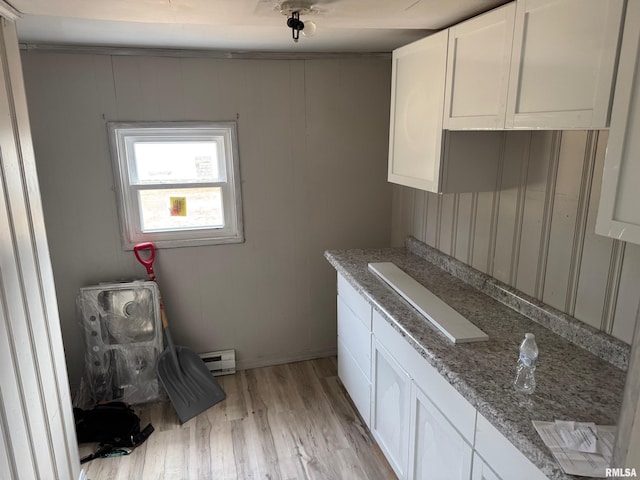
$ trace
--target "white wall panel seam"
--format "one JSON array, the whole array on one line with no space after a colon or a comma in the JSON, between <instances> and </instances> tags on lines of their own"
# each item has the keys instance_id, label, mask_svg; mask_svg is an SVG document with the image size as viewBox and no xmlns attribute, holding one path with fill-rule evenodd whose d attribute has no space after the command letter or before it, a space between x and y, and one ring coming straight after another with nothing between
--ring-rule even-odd
<instances>
[{"instance_id":1,"label":"white wall panel seam","mask_svg":"<svg viewBox=\"0 0 640 480\"><path fill-rule=\"evenodd\" d=\"M576 302L578 290L578 283L580 275L587 223L591 193L591 189L595 165L598 140L598 131L589 131L587 134L584 160L583 164L574 232L573 239L569 272L564 311L572 316L575 314Z\"/></svg>"},{"instance_id":2,"label":"white wall panel seam","mask_svg":"<svg viewBox=\"0 0 640 480\"><path fill-rule=\"evenodd\" d=\"M502 135L502 139L496 175L495 187L493 192L491 222L490 234L487 264L488 274L493 276L494 272L495 256L498 231L498 223L500 207L500 193L502 189L502 179L504 167L506 143L506 135Z\"/></svg>"},{"instance_id":3,"label":"white wall panel seam","mask_svg":"<svg viewBox=\"0 0 640 480\"><path fill-rule=\"evenodd\" d=\"M522 162L516 202L516 220L514 225L512 253L509 279L509 284L514 287L516 286L520 253L520 248L522 235L522 231L524 219L524 213L529 166L531 147L531 132L527 132L524 152L525 154Z\"/></svg>"},{"instance_id":4,"label":"white wall panel seam","mask_svg":"<svg viewBox=\"0 0 640 480\"><path fill-rule=\"evenodd\" d=\"M546 269L548 258L552 219L555 196L555 189L558 170L562 132L560 131L553 131L552 136L550 155L551 155L545 192L545 197L539 248L534 297L542 300L543 296L546 273Z\"/></svg>"},{"instance_id":5,"label":"white wall panel seam","mask_svg":"<svg viewBox=\"0 0 640 480\"><path fill-rule=\"evenodd\" d=\"M468 245L467 264L469 265L473 265L473 258L475 239L476 222L477 218L478 200L478 195L477 191L472 193L471 210L470 218L469 239Z\"/></svg>"},{"instance_id":6,"label":"white wall panel seam","mask_svg":"<svg viewBox=\"0 0 640 480\"><path fill-rule=\"evenodd\" d=\"M422 225L422 235L419 239L425 242L427 237L427 217L429 214L429 193L425 192L424 197L424 222Z\"/></svg>"},{"instance_id":7,"label":"white wall panel seam","mask_svg":"<svg viewBox=\"0 0 640 480\"><path fill-rule=\"evenodd\" d=\"M10 439L4 400L1 385L0 387L0 443L2 459L0 462L0 473L9 473L11 480L18 479L15 461L16 456Z\"/></svg>"},{"instance_id":8,"label":"white wall panel seam","mask_svg":"<svg viewBox=\"0 0 640 480\"><path fill-rule=\"evenodd\" d=\"M458 224L459 204L460 196L459 192L454 195L454 201L452 217L452 230L450 250L450 255L456 259L456 244Z\"/></svg>"},{"instance_id":9,"label":"white wall panel seam","mask_svg":"<svg viewBox=\"0 0 640 480\"><path fill-rule=\"evenodd\" d=\"M437 213L435 225L436 223L436 245L435 247L439 250L441 250L440 245L440 238L442 230L442 224L441 226L442 218L442 198L443 194L432 194L436 196L437 201L436 204Z\"/></svg>"}]
</instances>

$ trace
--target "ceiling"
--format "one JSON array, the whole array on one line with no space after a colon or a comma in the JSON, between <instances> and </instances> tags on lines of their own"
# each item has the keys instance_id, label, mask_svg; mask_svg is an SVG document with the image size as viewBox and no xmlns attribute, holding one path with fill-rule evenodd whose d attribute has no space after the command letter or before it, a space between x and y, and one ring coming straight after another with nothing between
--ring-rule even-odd
<instances>
[{"instance_id":1,"label":"ceiling","mask_svg":"<svg viewBox=\"0 0 640 480\"><path fill-rule=\"evenodd\" d=\"M187 49L208 49L234 51L307 52L388 52L397 47L427 35L431 31L441 29L502 4L508 0L314 0L313 12L300 16L304 22L313 21L317 26L316 34L308 38L301 35L298 43L293 42L290 29L286 25L287 17L277 9L280 0L4 0L22 14L16 21L20 43Z\"/></svg>"}]
</instances>

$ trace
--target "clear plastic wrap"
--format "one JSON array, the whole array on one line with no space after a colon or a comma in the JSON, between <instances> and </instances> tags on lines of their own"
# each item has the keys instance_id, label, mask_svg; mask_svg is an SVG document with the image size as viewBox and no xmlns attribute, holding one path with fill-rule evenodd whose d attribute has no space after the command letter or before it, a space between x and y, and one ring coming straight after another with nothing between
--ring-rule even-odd
<instances>
[{"instance_id":1,"label":"clear plastic wrap","mask_svg":"<svg viewBox=\"0 0 640 480\"><path fill-rule=\"evenodd\" d=\"M87 408L99 402L116 400L125 402L132 405L165 399L165 394L157 378L156 365L158 357L163 350L162 329L159 308L159 292L155 282L139 281L135 282L104 284L81 288L77 297L77 314L84 333L85 345L85 365L79 391L74 400L75 407Z\"/></svg>"}]
</instances>

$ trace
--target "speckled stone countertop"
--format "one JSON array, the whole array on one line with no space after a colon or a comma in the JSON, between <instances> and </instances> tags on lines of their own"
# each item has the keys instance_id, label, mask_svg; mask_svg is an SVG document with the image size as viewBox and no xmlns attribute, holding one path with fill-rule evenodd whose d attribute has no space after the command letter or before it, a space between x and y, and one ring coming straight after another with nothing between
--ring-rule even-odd
<instances>
[{"instance_id":1,"label":"speckled stone countertop","mask_svg":"<svg viewBox=\"0 0 640 480\"><path fill-rule=\"evenodd\" d=\"M404 248L327 251L324 256L422 356L466 399L549 478L553 480L585 479L564 474L533 426L531 420L552 421L556 419L594 422L603 425L617 424L626 375L624 370L567 340L542 324L535 322L432 263ZM383 281L368 269L369 262L392 262L411 276L490 336L487 342L453 344ZM534 332L540 353L536 373L537 387L533 395L518 394L512 387L519 346L526 332Z\"/></svg>"}]
</instances>

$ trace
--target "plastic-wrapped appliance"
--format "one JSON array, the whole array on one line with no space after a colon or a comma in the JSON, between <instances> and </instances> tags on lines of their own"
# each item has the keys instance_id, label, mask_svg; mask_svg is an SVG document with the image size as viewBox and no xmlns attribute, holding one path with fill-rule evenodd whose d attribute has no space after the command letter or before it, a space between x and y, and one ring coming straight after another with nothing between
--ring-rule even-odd
<instances>
[{"instance_id":1,"label":"plastic-wrapped appliance","mask_svg":"<svg viewBox=\"0 0 640 480\"><path fill-rule=\"evenodd\" d=\"M156 374L156 362L163 349L162 330L159 306L159 291L155 282L146 281L102 284L81 288L77 298L77 309L85 340L85 368L79 393L74 403L78 406L86 406L102 401L118 400L131 404L139 404L166 398Z\"/></svg>"}]
</instances>

